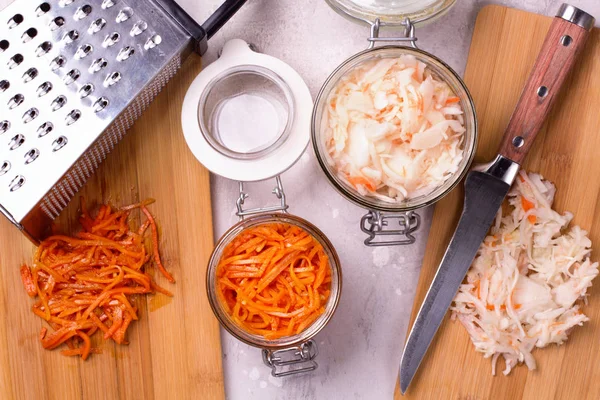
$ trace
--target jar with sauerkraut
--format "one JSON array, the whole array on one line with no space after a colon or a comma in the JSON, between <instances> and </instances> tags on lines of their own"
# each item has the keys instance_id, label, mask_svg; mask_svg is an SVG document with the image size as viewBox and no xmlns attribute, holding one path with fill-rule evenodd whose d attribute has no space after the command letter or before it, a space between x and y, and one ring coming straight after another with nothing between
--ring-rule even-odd
<instances>
[{"instance_id":1,"label":"jar with sauerkraut","mask_svg":"<svg viewBox=\"0 0 600 400\"><path fill-rule=\"evenodd\" d=\"M364 242L368 245L408 244L415 242L414 233L418 228L420 219L415 211L438 201L454 188L466 173L474 155L477 135L477 126L473 101L462 79L443 61L431 54L416 48L413 25L408 19L404 19L405 37L395 38L379 38L378 34L381 23L378 18L371 26L370 48L349 58L336 69L325 82L315 103L312 122L313 145L320 165L334 188L349 200L370 211L361 219L361 229L370 236ZM376 42L397 40L411 45L389 45L374 47Z\"/></svg>"}]
</instances>

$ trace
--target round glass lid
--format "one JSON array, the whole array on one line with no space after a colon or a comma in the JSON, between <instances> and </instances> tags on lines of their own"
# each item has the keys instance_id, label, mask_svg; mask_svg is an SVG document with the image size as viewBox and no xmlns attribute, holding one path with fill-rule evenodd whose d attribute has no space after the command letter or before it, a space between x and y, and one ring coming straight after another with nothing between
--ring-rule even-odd
<instances>
[{"instance_id":1,"label":"round glass lid","mask_svg":"<svg viewBox=\"0 0 600 400\"><path fill-rule=\"evenodd\" d=\"M309 142L310 123L313 104L309 89L298 73L279 59L253 51L245 41L235 39L226 43L220 58L205 68L195 79L186 93L182 109L182 124L184 136L191 151L200 162L213 173L238 181L255 181L267 179L280 174L292 166L304 152Z\"/></svg>"},{"instance_id":2,"label":"round glass lid","mask_svg":"<svg viewBox=\"0 0 600 400\"><path fill-rule=\"evenodd\" d=\"M383 25L402 25L403 21L408 18L415 24L423 23L441 15L448 10L457 0L326 0L329 5L335 10L341 14L352 19L369 23L373 23L378 17Z\"/></svg>"},{"instance_id":3,"label":"round glass lid","mask_svg":"<svg viewBox=\"0 0 600 400\"><path fill-rule=\"evenodd\" d=\"M198 115L202 133L213 148L228 156L241 159L251 159L258 158L279 147L289 135L294 118L294 100L289 86L277 75L272 71L256 65L241 65L225 71L211 81L205 90L199 104Z\"/></svg>"}]
</instances>

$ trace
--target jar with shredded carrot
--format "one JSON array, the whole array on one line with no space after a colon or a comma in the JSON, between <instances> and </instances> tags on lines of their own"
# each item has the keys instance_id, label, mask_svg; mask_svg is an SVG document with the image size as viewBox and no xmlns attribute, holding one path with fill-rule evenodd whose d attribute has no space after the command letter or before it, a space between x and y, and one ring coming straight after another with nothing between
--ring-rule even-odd
<instances>
[{"instance_id":1,"label":"jar with shredded carrot","mask_svg":"<svg viewBox=\"0 0 600 400\"><path fill-rule=\"evenodd\" d=\"M318 229L303 219L288 214L268 214L256 216L235 226L220 240L210 261L207 278L209 297L215 314L226 329L240 340L259 347L282 346L308 340L324 327L331 317L339 299L341 280L338 258L332 245Z\"/></svg>"}]
</instances>

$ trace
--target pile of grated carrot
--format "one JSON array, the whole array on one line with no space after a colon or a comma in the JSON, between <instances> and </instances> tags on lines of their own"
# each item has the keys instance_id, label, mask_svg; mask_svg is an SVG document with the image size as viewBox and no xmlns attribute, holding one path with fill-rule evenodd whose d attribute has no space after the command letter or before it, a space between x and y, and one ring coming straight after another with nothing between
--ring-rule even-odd
<instances>
[{"instance_id":1,"label":"pile of grated carrot","mask_svg":"<svg viewBox=\"0 0 600 400\"><path fill-rule=\"evenodd\" d=\"M158 247L158 230L154 219L146 207L152 200L114 210L108 205L102 205L94 219L90 216L82 196L80 223L84 229L73 237L57 235L45 239L36 250L31 268L24 264L21 268L21 276L28 296L40 298L32 307L33 312L48 322L54 331L49 334L44 326L39 334L44 349L53 349L64 343L69 347L61 352L68 356L80 355L84 360L92 353L101 353L101 349L92 347L90 337L99 330L103 332L104 339L111 339L119 344L127 343L125 339L126 331L132 321L138 319L137 308L132 300L131 295L159 292L172 297L170 292L157 285L142 267L153 258L156 265L169 282L174 283L174 279L161 263ZM128 219L130 211L138 207L148 219L137 229L131 229ZM150 226L153 249L149 253L144 243L144 235Z\"/></svg>"},{"instance_id":2,"label":"pile of grated carrot","mask_svg":"<svg viewBox=\"0 0 600 400\"><path fill-rule=\"evenodd\" d=\"M217 287L218 295L224 308L234 321L248 332L262 336L268 340L299 334L307 328L323 313L330 294L331 278L331 268L329 259L322 246L311 234L296 226L285 223L268 223L244 230L230 243L226 246L217 268Z\"/></svg>"}]
</instances>

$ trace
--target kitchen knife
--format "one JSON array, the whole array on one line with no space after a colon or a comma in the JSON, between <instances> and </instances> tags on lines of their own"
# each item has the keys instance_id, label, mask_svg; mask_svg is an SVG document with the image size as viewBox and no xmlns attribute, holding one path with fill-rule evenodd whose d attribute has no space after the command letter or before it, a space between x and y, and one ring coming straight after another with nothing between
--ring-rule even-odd
<instances>
[{"instance_id":1,"label":"kitchen knife","mask_svg":"<svg viewBox=\"0 0 600 400\"><path fill-rule=\"evenodd\" d=\"M551 25L535 64L507 127L496 158L489 163L475 166L466 176L464 204L460 220L411 330L401 359L400 384L401 392L405 393L461 284L476 254L517 174L521 164L548 114L561 88L582 50L595 21L592 16L568 4L563 4Z\"/></svg>"}]
</instances>

